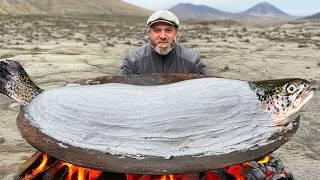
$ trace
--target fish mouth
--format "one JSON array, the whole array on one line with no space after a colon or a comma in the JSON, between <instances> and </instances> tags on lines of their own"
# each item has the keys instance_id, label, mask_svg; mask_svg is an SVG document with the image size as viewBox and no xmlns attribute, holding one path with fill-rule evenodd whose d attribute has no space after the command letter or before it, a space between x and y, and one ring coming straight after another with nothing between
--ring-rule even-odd
<instances>
[{"instance_id":1,"label":"fish mouth","mask_svg":"<svg viewBox=\"0 0 320 180\"><path fill-rule=\"evenodd\" d=\"M278 127L286 127L291 124L292 121L300 114L300 110L304 108L304 107L311 99L314 95L315 91L315 88L311 88L311 86L309 86L309 87L302 91L300 96L297 98L302 100L295 106L296 105L294 105L292 110L289 116L283 119L279 119L275 120L275 125Z\"/></svg>"},{"instance_id":2,"label":"fish mouth","mask_svg":"<svg viewBox=\"0 0 320 180\"><path fill-rule=\"evenodd\" d=\"M300 106L299 107L303 108L310 99L314 96L315 88L311 88L311 87L310 85L307 89L302 92L302 98L304 98Z\"/></svg>"}]
</instances>

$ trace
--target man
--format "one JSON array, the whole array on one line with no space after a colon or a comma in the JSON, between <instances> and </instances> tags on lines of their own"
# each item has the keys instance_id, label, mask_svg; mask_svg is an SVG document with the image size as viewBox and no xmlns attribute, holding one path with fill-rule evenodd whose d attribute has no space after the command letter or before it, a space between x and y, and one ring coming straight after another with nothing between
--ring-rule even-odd
<instances>
[{"instance_id":1,"label":"man","mask_svg":"<svg viewBox=\"0 0 320 180\"><path fill-rule=\"evenodd\" d=\"M199 56L195 52L191 50L176 44L176 39L178 31L179 25L179 20L176 15L169 11L165 10L159 10L154 13L148 18L147 23L150 43L143 46L135 50L129 52L127 56L124 60L123 64L121 68L121 74L125 75L136 74L165 73L184 73L207 74L207 68L202 62Z\"/></svg>"},{"instance_id":2,"label":"man","mask_svg":"<svg viewBox=\"0 0 320 180\"><path fill-rule=\"evenodd\" d=\"M166 10L159 10L154 13L148 18L147 23L150 40L150 43L128 53L127 57L125 58L120 72L124 75L137 74L162 73L190 73L205 74L207 73L207 69L200 59L200 58L195 52L191 50L176 44L176 38L179 26L179 20L174 14ZM247 172L246 176L255 179L259 179L260 176L266 177L262 169L266 167L260 164L259 167L257 162L252 161L249 163L254 163L258 167L250 167L255 170ZM222 170L217 171L218 175L227 179L235 179L235 177ZM196 172L187 177L198 177L202 180L205 176L205 172L197 174ZM275 176L281 172L277 173Z\"/></svg>"}]
</instances>

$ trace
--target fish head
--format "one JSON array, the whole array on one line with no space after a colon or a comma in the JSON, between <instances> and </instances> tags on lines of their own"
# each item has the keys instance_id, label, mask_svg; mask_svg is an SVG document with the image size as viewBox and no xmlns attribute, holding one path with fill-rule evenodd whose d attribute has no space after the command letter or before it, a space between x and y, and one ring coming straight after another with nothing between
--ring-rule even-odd
<instances>
[{"instance_id":1,"label":"fish head","mask_svg":"<svg viewBox=\"0 0 320 180\"><path fill-rule=\"evenodd\" d=\"M271 115L275 125L285 125L289 123L296 118L299 114L301 110L314 95L314 88L311 88L311 84L309 81L302 79L297 78L293 79L289 79L269 80L264 81L252 82L250 85L256 93L258 97L259 101L261 101L263 110Z\"/></svg>"}]
</instances>

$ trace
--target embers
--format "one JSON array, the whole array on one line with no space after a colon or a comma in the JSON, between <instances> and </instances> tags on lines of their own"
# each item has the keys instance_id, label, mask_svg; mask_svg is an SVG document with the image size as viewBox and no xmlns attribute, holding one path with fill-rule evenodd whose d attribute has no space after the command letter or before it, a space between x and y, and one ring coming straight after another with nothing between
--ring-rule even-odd
<instances>
[{"instance_id":1,"label":"embers","mask_svg":"<svg viewBox=\"0 0 320 180\"><path fill-rule=\"evenodd\" d=\"M252 180L269 179L289 180L293 179L292 175L286 172L284 167L281 161L272 157L268 156L258 161L253 161L242 163L244 164L233 165L227 168L223 169L198 173L188 174L162 175L147 175L116 173L107 172L78 166L56 159L40 152L37 152L25 163L20 167L20 174L19 178L23 180L43 180L41 179L50 180L244 180L248 179Z\"/></svg>"}]
</instances>

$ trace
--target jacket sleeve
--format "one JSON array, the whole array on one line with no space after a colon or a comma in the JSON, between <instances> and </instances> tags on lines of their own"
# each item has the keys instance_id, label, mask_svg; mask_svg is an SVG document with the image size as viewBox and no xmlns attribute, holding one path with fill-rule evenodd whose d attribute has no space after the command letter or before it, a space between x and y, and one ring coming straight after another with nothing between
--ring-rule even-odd
<instances>
[{"instance_id":1,"label":"jacket sleeve","mask_svg":"<svg viewBox=\"0 0 320 180\"><path fill-rule=\"evenodd\" d=\"M193 70L193 73L198 74L208 75L207 74L207 68L206 66L202 61L198 55L196 58L196 59Z\"/></svg>"},{"instance_id":2,"label":"jacket sleeve","mask_svg":"<svg viewBox=\"0 0 320 180\"><path fill-rule=\"evenodd\" d=\"M129 54L123 61L123 63L121 67L120 72L119 74L122 75L130 75L134 74L133 65L133 64L129 58Z\"/></svg>"}]
</instances>

